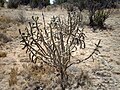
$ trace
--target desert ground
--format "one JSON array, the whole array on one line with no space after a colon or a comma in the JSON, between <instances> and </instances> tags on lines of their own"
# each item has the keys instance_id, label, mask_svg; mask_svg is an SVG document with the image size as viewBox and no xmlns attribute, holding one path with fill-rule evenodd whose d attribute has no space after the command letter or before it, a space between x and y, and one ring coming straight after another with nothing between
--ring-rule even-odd
<instances>
[{"instance_id":1,"label":"desert ground","mask_svg":"<svg viewBox=\"0 0 120 90\"><path fill-rule=\"evenodd\" d=\"M25 27L28 26L28 22L33 20L30 18L33 16L38 16L40 21L42 21L42 12L44 13L46 22L49 22L52 16L59 16L66 17L67 13L67 11L63 9L61 10L60 8L47 11L46 9L42 10L16 9L10 9L0 8L0 90L42 90L40 89L33 89L36 85L34 81L31 80L33 80L37 81L38 80L42 82L41 87L45 87L44 90L60 90L58 86L50 82L50 77L55 78L55 75L48 73L52 73L48 67L44 67L48 69L47 71L40 76L38 75L35 76L34 71L31 71L31 67L29 66L33 65L30 61L28 56L25 51L26 50L22 50L22 46L20 42L21 38L18 31L20 28L23 32L25 31ZM73 66L69 68L70 72L77 72L79 77L81 70L85 72L86 72L89 77L89 79L92 84L92 86L88 88L88 86L74 88L76 84L76 83L72 86L73 88L69 90L119 90L120 90L120 9L114 9L110 16L106 21L105 23L110 27L112 27L102 31L97 29L94 33L92 29L92 28L86 25L84 27L84 33L86 34L86 38L85 43L86 41L86 47L84 50L80 49L76 52L75 53L76 57L83 58L84 58L90 54L94 48L96 43L101 39L101 43L100 44L101 46L100 51L101 53L95 56L94 55L94 60L91 58L83 63L78 64ZM18 70L16 75L17 79L16 84L11 86L10 83L11 75L11 68L17 68ZM23 12L24 20L24 24L19 23L19 14ZM87 15L84 15L85 22L87 19ZM51 86L55 87L51 89L50 86ZM41 67L40 69L40 73L42 71ZM35 72L39 73L39 70ZM86 13L85 11L84 14ZM35 78L33 79L30 78ZM11 88L16 88L14 89Z\"/></svg>"}]
</instances>

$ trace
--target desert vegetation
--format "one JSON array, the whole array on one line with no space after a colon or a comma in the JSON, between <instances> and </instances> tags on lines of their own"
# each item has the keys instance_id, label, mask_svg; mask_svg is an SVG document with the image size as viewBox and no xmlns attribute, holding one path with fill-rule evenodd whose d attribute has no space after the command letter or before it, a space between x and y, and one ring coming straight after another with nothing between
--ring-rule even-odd
<instances>
[{"instance_id":1,"label":"desert vegetation","mask_svg":"<svg viewBox=\"0 0 120 90\"><path fill-rule=\"evenodd\" d=\"M40 60L50 66L56 68L56 69L60 75L60 80L61 90L65 90L66 86L67 87L68 79L67 81L68 76L67 73L67 69L71 66L75 64L79 64L79 63L83 62L91 57L94 53L99 52L98 47L99 49L100 40L96 46L96 47L92 53L86 58L82 60L76 59L75 61L71 61L71 60L74 56L71 54L74 52L78 49L77 45L78 47L79 45L79 49L82 48L84 49L85 47L85 35L83 32L83 28L80 27L81 19L79 13L80 12L68 12L68 19L66 22L62 20L58 17L53 19L48 26L48 28L46 28L44 17L44 14L43 17L44 28L42 29L39 28L39 24L38 23L39 17L34 17L32 16L33 21L34 19L34 23L29 23L30 30L27 28L26 27L27 32L26 34L22 33L21 33L20 29L19 31L22 37L22 41L25 44L23 48L27 48L26 52L29 52L30 59L35 63L38 61L36 60Z\"/></svg>"},{"instance_id":2,"label":"desert vegetation","mask_svg":"<svg viewBox=\"0 0 120 90\"><path fill-rule=\"evenodd\" d=\"M119 51L120 49L119 45L120 43L120 30L119 32L120 17L119 0L59 0L55 0L51 6L50 4L50 0L0 0L0 62L0 90L62 90L119 90L120 86L119 81L120 83L120 69L119 71L120 65L120 55ZM4 6L7 5L7 8Z\"/></svg>"}]
</instances>

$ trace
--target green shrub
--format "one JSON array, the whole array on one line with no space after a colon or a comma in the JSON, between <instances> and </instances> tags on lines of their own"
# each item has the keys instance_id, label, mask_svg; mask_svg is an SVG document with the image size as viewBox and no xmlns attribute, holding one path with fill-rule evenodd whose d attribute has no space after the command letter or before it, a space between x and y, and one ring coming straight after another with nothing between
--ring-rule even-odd
<instances>
[{"instance_id":1,"label":"green shrub","mask_svg":"<svg viewBox=\"0 0 120 90\"><path fill-rule=\"evenodd\" d=\"M59 5L63 3L67 2L67 0L54 0L54 4L58 4Z\"/></svg>"},{"instance_id":2,"label":"green shrub","mask_svg":"<svg viewBox=\"0 0 120 90\"><path fill-rule=\"evenodd\" d=\"M3 7L4 5L4 0L0 0L0 7Z\"/></svg>"},{"instance_id":3,"label":"green shrub","mask_svg":"<svg viewBox=\"0 0 120 90\"><path fill-rule=\"evenodd\" d=\"M9 0L8 4L8 8L17 8L20 2L20 0Z\"/></svg>"},{"instance_id":4,"label":"green shrub","mask_svg":"<svg viewBox=\"0 0 120 90\"><path fill-rule=\"evenodd\" d=\"M87 2L86 1L88 0L68 0L68 3L70 3L77 7L79 7L77 8L81 11L86 8L86 4Z\"/></svg>"},{"instance_id":5,"label":"green shrub","mask_svg":"<svg viewBox=\"0 0 120 90\"><path fill-rule=\"evenodd\" d=\"M103 26L104 28L104 23L107 18L108 18L110 14L110 10L97 10L92 18L93 18L94 25L102 28Z\"/></svg>"},{"instance_id":6,"label":"green shrub","mask_svg":"<svg viewBox=\"0 0 120 90\"><path fill-rule=\"evenodd\" d=\"M33 8L37 8L38 6L39 0L31 0L30 3L30 7Z\"/></svg>"},{"instance_id":7,"label":"green shrub","mask_svg":"<svg viewBox=\"0 0 120 90\"><path fill-rule=\"evenodd\" d=\"M50 0L31 0L30 2L30 6L32 9L35 8L39 7L39 9L43 9L41 8L48 6L46 5L50 5Z\"/></svg>"}]
</instances>

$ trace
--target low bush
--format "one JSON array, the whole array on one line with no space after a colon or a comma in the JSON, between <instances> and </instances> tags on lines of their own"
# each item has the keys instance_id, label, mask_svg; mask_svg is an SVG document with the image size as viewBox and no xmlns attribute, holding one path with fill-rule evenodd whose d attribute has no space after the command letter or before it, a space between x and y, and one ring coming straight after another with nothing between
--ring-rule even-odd
<instances>
[{"instance_id":1,"label":"low bush","mask_svg":"<svg viewBox=\"0 0 120 90\"><path fill-rule=\"evenodd\" d=\"M4 5L4 0L0 0L0 7L3 7Z\"/></svg>"},{"instance_id":2,"label":"low bush","mask_svg":"<svg viewBox=\"0 0 120 90\"><path fill-rule=\"evenodd\" d=\"M30 0L21 0L20 4L24 5L28 5L30 2Z\"/></svg>"},{"instance_id":3,"label":"low bush","mask_svg":"<svg viewBox=\"0 0 120 90\"><path fill-rule=\"evenodd\" d=\"M48 6L46 5L50 5L50 1L48 0L31 0L30 2L30 6L33 10L33 8L37 8L38 7L39 9L43 9L41 8Z\"/></svg>"},{"instance_id":4,"label":"low bush","mask_svg":"<svg viewBox=\"0 0 120 90\"><path fill-rule=\"evenodd\" d=\"M30 7L33 8L37 8L38 6L38 0L31 0L30 3Z\"/></svg>"},{"instance_id":5,"label":"low bush","mask_svg":"<svg viewBox=\"0 0 120 90\"><path fill-rule=\"evenodd\" d=\"M20 3L20 0L9 0L8 4L8 8L17 8Z\"/></svg>"},{"instance_id":6,"label":"low bush","mask_svg":"<svg viewBox=\"0 0 120 90\"><path fill-rule=\"evenodd\" d=\"M104 23L107 18L108 18L110 14L110 10L97 10L92 18L93 18L94 25L98 27L103 28L104 27Z\"/></svg>"},{"instance_id":7,"label":"low bush","mask_svg":"<svg viewBox=\"0 0 120 90\"><path fill-rule=\"evenodd\" d=\"M6 43L10 41L12 41L12 39L4 34L2 33L0 33L0 40L1 42Z\"/></svg>"}]
</instances>

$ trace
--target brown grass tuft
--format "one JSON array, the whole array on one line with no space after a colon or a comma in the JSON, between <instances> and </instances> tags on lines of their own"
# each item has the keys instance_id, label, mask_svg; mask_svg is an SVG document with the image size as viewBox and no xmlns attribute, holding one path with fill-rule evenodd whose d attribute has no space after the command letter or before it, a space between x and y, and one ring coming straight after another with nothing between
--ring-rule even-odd
<instances>
[{"instance_id":1,"label":"brown grass tuft","mask_svg":"<svg viewBox=\"0 0 120 90\"><path fill-rule=\"evenodd\" d=\"M17 85L17 80L18 68L11 68L10 76L9 81L9 86Z\"/></svg>"}]
</instances>

